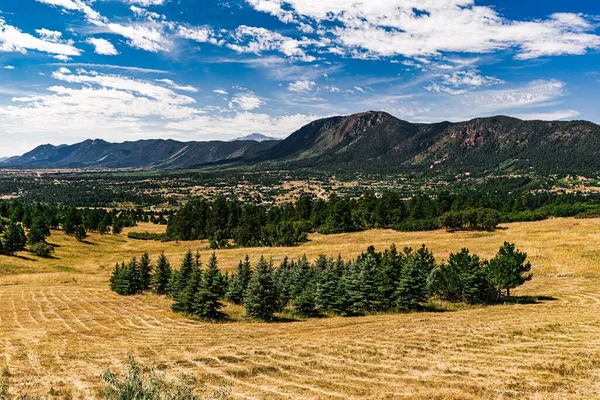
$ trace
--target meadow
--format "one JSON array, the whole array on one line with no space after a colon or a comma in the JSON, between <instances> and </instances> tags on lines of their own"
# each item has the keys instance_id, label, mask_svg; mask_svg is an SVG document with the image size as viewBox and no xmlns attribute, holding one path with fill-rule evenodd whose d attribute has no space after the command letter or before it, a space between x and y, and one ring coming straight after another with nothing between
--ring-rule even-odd
<instances>
[{"instance_id":1,"label":"meadow","mask_svg":"<svg viewBox=\"0 0 600 400\"><path fill-rule=\"evenodd\" d=\"M223 381L231 384L234 398L253 399L508 399L584 399L600 397L600 219L552 219L540 222L504 224L500 230L482 233L441 231L410 233L382 230L325 236L314 234L306 244L289 248L230 249L217 251L221 269L233 272L239 260L248 255L255 261L261 254L277 261L287 255L293 257L305 255L312 259L320 255L354 257L373 244L380 250L395 242L398 247L428 245L440 260L465 246L485 259L492 257L506 239L528 253L533 266L534 279L515 291L516 301L510 304L482 307L462 307L455 311L381 315L352 318L327 318L272 324L245 321L217 324L197 322L170 312L170 300L150 294L123 298L109 291L108 280L115 263L148 251L154 260L163 249L175 266L187 249L199 249L205 262L210 254L207 242L147 242L128 239L126 235L90 235L83 244L56 230L47 241L57 246L53 259L41 259L24 252L15 257L0 256L0 365L16 387L50 398L96 398L101 396L102 382L100 376L105 369L119 370L126 364L129 353L146 365L152 364L169 375L188 374L211 387ZM142 224L132 230L157 232L165 227ZM242 312L228 305L228 313Z\"/></svg>"}]
</instances>

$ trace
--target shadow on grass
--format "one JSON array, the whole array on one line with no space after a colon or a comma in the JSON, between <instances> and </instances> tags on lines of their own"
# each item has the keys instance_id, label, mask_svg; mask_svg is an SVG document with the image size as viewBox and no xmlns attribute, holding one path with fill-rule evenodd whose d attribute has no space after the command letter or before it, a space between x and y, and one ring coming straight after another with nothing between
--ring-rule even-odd
<instances>
[{"instance_id":1,"label":"shadow on grass","mask_svg":"<svg viewBox=\"0 0 600 400\"><path fill-rule=\"evenodd\" d=\"M543 302L550 301L555 301L559 299L551 296L512 296L510 297L505 297L497 303L501 305L504 304L539 304Z\"/></svg>"},{"instance_id":2,"label":"shadow on grass","mask_svg":"<svg viewBox=\"0 0 600 400\"><path fill-rule=\"evenodd\" d=\"M79 242L85 244L89 245L94 246L95 246L95 243L89 242L91 241L83 240Z\"/></svg>"},{"instance_id":3,"label":"shadow on grass","mask_svg":"<svg viewBox=\"0 0 600 400\"><path fill-rule=\"evenodd\" d=\"M30 261L37 262L38 260L34 258L26 257L28 256L16 255L16 253L13 257L26 261Z\"/></svg>"},{"instance_id":4,"label":"shadow on grass","mask_svg":"<svg viewBox=\"0 0 600 400\"><path fill-rule=\"evenodd\" d=\"M55 248L59 248L62 246L60 245L48 242L47 243L47 244Z\"/></svg>"}]
</instances>

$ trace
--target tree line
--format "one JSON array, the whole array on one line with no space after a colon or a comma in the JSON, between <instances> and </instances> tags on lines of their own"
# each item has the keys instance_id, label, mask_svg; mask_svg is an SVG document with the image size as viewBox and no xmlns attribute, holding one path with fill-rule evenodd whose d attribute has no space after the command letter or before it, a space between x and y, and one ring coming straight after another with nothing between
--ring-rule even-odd
<instances>
[{"instance_id":1,"label":"tree line","mask_svg":"<svg viewBox=\"0 0 600 400\"><path fill-rule=\"evenodd\" d=\"M303 195L297 202L268 206L248 204L220 197L211 202L200 198L193 198L168 219L165 240L209 240L211 248L216 249L231 246L247 247L254 246L291 246L305 241L309 232L328 234L359 231L377 228L384 228L402 231L419 231L445 228L449 230L493 230L502 222L539 220L551 217L560 217L600 213L600 203L597 197L565 194L560 195L547 193L520 195L505 194L494 196L465 192L453 194L444 190L434 195L418 194L408 199L403 198L398 192L390 192L377 196L368 191L358 198L333 197L327 201Z\"/></svg>"},{"instance_id":2,"label":"tree line","mask_svg":"<svg viewBox=\"0 0 600 400\"><path fill-rule=\"evenodd\" d=\"M269 321L275 320L277 313L287 312L305 318L329 315L354 316L383 312L402 312L423 310L432 298L453 302L472 304L492 304L509 295L511 290L532 279L531 265L527 260L527 254L516 249L515 244L505 243L490 261L483 260L466 249L450 255L445 263L437 263L433 253L424 245L419 249L406 248L400 251L394 245L380 253L371 246L357 258L345 260L340 256L336 259L323 256L311 263L305 256L295 260L284 258L276 269L272 261L262 257L253 265L248 257L239 262L236 272L230 276L219 271L216 253L212 253L206 265L202 264L200 254L186 253L178 270L174 270L163 252L154 265L146 252L139 260L135 259L115 265L110 281L111 289L121 295L131 295L151 291L171 298L173 311L207 320L217 321L228 318L222 311L225 301L244 306L248 318Z\"/></svg>"}]
</instances>

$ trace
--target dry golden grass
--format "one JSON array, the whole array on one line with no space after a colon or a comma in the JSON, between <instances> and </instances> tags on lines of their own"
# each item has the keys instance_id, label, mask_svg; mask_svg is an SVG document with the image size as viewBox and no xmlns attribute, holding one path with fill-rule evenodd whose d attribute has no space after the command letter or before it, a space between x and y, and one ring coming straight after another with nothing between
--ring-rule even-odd
<instances>
[{"instance_id":1,"label":"dry golden grass","mask_svg":"<svg viewBox=\"0 0 600 400\"><path fill-rule=\"evenodd\" d=\"M296 248L234 249L217 252L222 269L231 270L246 253L255 259L262 254L278 259L285 255L315 257L320 254L354 256L371 244L381 248L396 242L399 247L427 244L440 259L466 246L483 257L491 257L504 240L510 240L529 253L534 269L535 279L516 291L515 295L546 296L539 303L472 308L454 312L372 316L357 318L332 318L280 324L248 323L210 324L191 321L170 312L168 300L152 295L124 298L109 292L107 280L114 263L147 250L155 257L163 249L175 265L187 248L206 249L206 243L169 243L132 241L123 236L91 236L88 244L76 243L74 239L55 232L50 241L58 245L55 260L41 260L23 253L21 258L0 257L0 368L7 367L16 383L33 379L36 392L49 397L95 398L99 395L101 372L108 367L115 369L123 366L129 353L170 373L185 372L214 385L222 379L233 384L234 397L268 399L344 399L349 398L382 399L420 398L424 399L527 398L535 399L600 398L600 219L558 219L541 222L509 224L495 233L401 233L385 230L330 236L313 235L310 242ZM134 230L156 229L148 225ZM205 260L210 251L202 251Z\"/></svg>"}]
</instances>

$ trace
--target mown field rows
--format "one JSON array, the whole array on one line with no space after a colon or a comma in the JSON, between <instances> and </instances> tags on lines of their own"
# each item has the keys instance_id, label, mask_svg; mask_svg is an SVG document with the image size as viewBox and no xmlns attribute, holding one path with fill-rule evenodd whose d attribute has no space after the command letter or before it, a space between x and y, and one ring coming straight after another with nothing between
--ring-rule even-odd
<instances>
[{"instance_id":1,"label":"mown field rows","mask_svg":"<svg viewBox=\"0 0 600 400\"><path fill-rule=\"evenodd\" d=\"M0 368L7 368L14 382L44 396L84 398L99 397L101 386L100 374L107 368L118 369L125 365L127 353L170 374L187 373L212 386L223 380L232 384L235 398L282 399L343 399L347 398L384 399L419 398L427 399L510 398L554 399L600 397L600 235L600 220L578 220L570 219L507 225L506 229L490 234L432 232L412 234L382 231L323 237L315 236L304 246L288 249L236 249L219 252L222 268L231 270L242 256L297 254L354 254L372 243L380 247L395 242L399 245L427 243L440 259L465 246L488 258L508 237L531 254L535 278L517 291L516 295L537 298L535 303L470 308L452 312L382 315L354 318L330 318L275 324L244 322L209 324L189 320L170 312L168 300L152 295L121 298L108 290L109 263L148 249L154 256L162 246L175 262L188 244L132 242L124 238L92 237L88 259L74 250L79 244L56 233L51 240L60 244L54 261L16 259L13 271L28 271L0 277ZM60 263L73 270L56 269ZM107 248L104 259L96 258ZM44 273L29 273L36 268Z\"/></svg>"}]
</instances>

